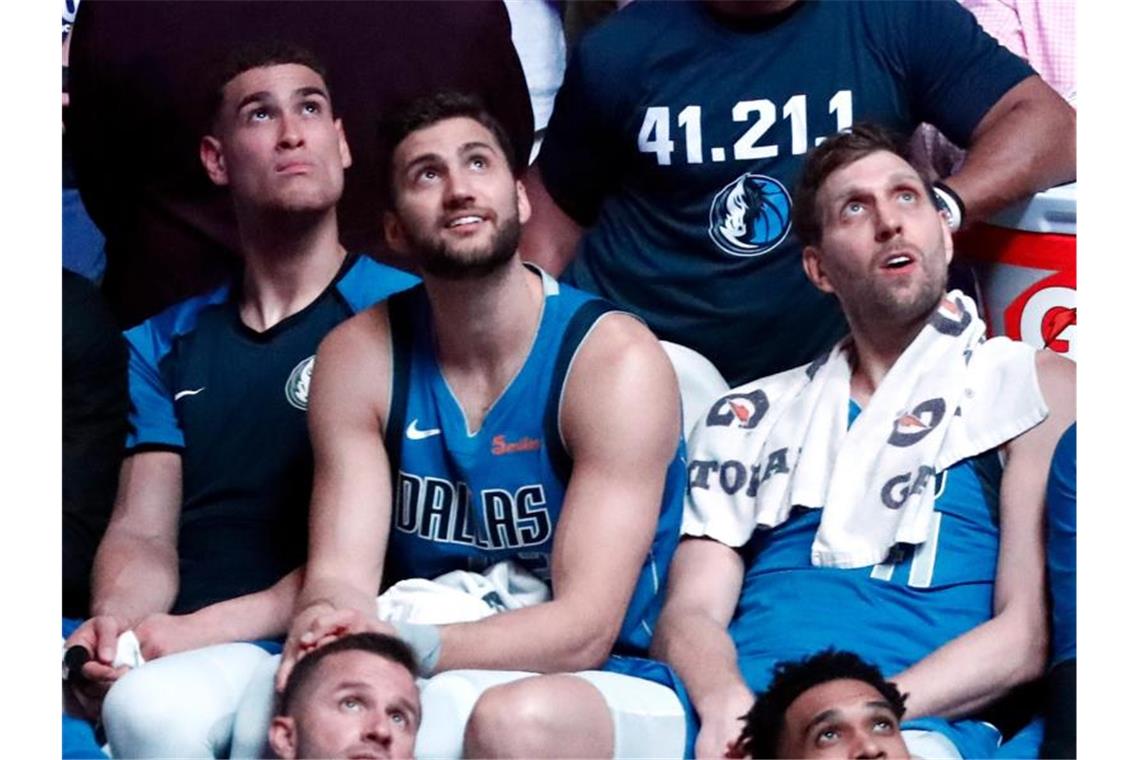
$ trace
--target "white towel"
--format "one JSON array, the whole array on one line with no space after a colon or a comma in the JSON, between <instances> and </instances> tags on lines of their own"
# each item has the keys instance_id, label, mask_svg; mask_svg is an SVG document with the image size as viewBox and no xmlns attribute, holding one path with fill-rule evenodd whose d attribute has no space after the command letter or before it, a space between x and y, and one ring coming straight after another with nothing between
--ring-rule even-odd
<instances>
[{"instance_id":1,"label":"white towel","mask_svg":"<svg viewBox=\"0 0 1140 760\"><path fill-rule=\"evenodd\" d=\"M934 502L933 476L959 461L999 446L1039 423L1049 414L1036 379L1035 349L1002 337L985 341L985 327L971 299L954 290L890 370L854 423L848 428L851 370L849 337L813 363L744 385L715 403L690 440L690 488L683 533L711 537L732 546L744 545L757 526L772 528L786 520L794 507L825 508L812 549L813 565L858 568L883 562L896 544L921 544L929 534Z\"/></svg>"},{"instance_id":2,"label":"white towel","mask_svg":"<svg viewBox=\"0 0 1140 760\"><path fill-rule=\"evenodd\" d=\"M475 621L504 610L515 609L547 601L551 596L549 586L511 560L494 564L482 574L458 570L447 573L434 579L406 579L396 583L377 598L377 613L379 618L386 621L436 625Z\"/></svg>"}]
</instances>

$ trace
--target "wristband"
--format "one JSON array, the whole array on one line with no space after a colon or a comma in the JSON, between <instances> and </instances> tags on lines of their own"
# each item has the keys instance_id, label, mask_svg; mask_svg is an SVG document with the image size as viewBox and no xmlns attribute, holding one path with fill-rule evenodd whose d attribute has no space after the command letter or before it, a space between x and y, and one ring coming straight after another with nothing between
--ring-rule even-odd
<instances>
[{"instance_id":1,"label":"wristband","mask_svg":"<svg viewBox=\"0 0 1140 760\"><path fill-rule=\"evenodd\" d=\"M932 187L938 208L946 213L948 217L947 221L951 232L956 232L961 228L965 220L965 207L960 197L949 186L938 180Z\"/></svg>"},{"instance_id":2,"label":"wristband","mask_svg":"<svg viewBox=\"0 0 1140 760\"><path fill-rule=\"evenodd\" d=\"M416 659L419 673L422 677L428 677L433 674L438 663L441 647L441 641L439 627L435 625L400 622L391 622L398 636L408 645Z\"/></svg>"}]
</instances>

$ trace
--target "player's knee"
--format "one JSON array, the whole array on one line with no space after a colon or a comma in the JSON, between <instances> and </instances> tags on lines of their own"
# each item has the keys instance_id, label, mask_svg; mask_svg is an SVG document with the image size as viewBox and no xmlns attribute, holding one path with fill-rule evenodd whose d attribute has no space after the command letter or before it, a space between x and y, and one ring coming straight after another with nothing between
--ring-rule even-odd
<instances>
[{"instance_id":1,"label":"player's knee","mask_svg":"<svg viewBox=\"0 0 1140 760\"><path fill-rule=\"evenodd\" d=\"M253 671L269 654L252 644L232 643L166 656L130 671L117 682L108 694L103 706L103 718L108 740L114 757L218 757L229 747L237 702Z\"/></svg>"},{"instance_id":2,"label":"player's knee","mask_svg":"<svg viewBox=\"0 0 1140 760\"><path fill-rule=\"evenodd\" d=\"M488 689L477 701L467 724L464 740L465 754L470 757L574 757L612 754L612 722L603 698L591 685L573 676L547 676L531 678Z\"/></svg>"},{"instance_id":3,"label":"player's knee","mask_svg":"<svg viewBox=\"0 0 1140 760\"><path fill-rule=\"evenodd\" d=\"M196 724L189 716L179 711L168 682L143 666L132 670L119 679L109 692L104 702L102 715L108 741L114 758L140 758L178 755L186 757L215 757L214 753L208 742L209 728Z\"/></svg>"}]
</instances>

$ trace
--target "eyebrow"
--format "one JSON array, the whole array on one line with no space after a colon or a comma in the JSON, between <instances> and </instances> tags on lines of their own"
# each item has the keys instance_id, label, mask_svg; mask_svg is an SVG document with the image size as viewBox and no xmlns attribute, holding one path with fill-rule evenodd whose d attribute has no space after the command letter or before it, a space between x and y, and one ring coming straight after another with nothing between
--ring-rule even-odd
<instances>
[{"instance_id":1,"label":"eyebrow","mask_svg":"<svg viewBox=\"0 0 1140 760\"><path fill-rule=\"evenodd\" d=\"M265 101L270 101L274 98L268 90L262 90L250 94L241 99L235 107L235 113L240 113L248 104ZM318 86L311 85L297 88L292 94L293 98L303 98L313 96L318 96L328 102L329 98L327 92Z\"/></svg>"},{"instance_id":2,"label":"eyebrow","mask_svg":"<svg viewBox=\"0 0 1140 760\"><path fill-rule=\"evenodd\" d=\"M477 149L483 149L494 153L494 148L489 143L482 141L472 141L465 143L461 146L460 151L462 153Z\"/></svg>"},{"instance_id":3,"label":"eyebrow","mask_svg":"<svg viewBox=\"0 0 1140 760\"><path fill-rule=\"evenodd\" d=\"M921 186L922 182L921 178L914 172L897 171L888 175L888 184L893 187L902 184L913 184ZM832 196L833 203L869 192L865 185L850 184L843 187Z\"/></svg>"}]
</instances>

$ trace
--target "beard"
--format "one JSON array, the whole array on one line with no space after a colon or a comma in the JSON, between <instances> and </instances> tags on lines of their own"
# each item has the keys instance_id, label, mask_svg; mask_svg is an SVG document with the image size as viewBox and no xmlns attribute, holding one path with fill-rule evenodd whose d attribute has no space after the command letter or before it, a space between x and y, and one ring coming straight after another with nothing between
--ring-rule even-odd
<instances>
[{"instance_id":1,"label":"beard","mask_svg":"<svg viewBox=\"0 0 1140 760\"><path fill-rule=\"evenodd\" d=\"M850 320L865 325L892 325L902 327L925 323L938 306L945 292L948 276L946 267L942 264L944 253L922 257L922 273L916 273L920 278L914 287L903 289L869 278L856 278L850 292L843 300L843 307Z\"/></svg>"},{"instance_id":2,"label":"beard","mask_svg":"<svg viewBox=\"0 0 1140 760\"><path fill-rule=\"evenodd\" d=\"M417 254L418 263L424 272L441 279L455 281L479 279L493 274L504 268L516 253L521 233L521 226L517 213L501 219L501 224L485 248L458 250L439 237L430 237L419 230L406 230L409 240Z\"/></svg>"}]
</instances>

